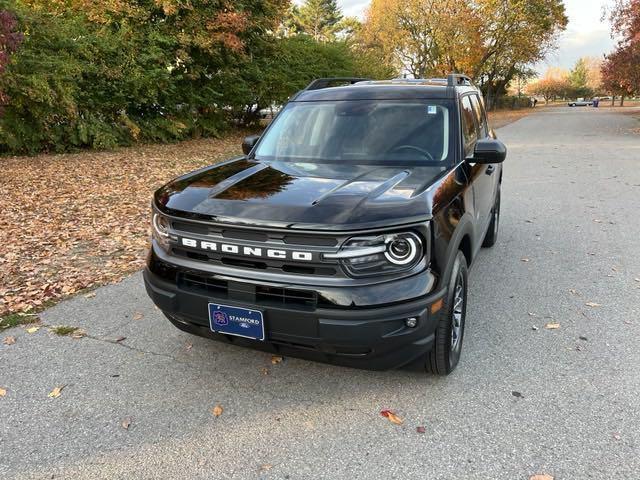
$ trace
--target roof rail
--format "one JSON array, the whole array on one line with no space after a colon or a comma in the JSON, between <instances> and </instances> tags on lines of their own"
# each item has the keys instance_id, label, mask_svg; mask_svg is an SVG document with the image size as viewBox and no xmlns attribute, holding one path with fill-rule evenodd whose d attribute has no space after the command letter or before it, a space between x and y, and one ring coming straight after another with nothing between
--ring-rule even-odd
<instances>
[{"instance_id":1,"label":"roof rail","mask_svg":"<svg viewBox=\"0 0 640 480\"><path fill-rule=\"evenodd\" d=\"M337 83L341 83L354 84L358 82L371 80L367 78L345 77L337 77L333 78L321 78L313 80L304 90L317 90L329 87L331 85Z\"/></svg>"},{"instance_id":2,"label":"roof rail","mask_svg":"<svg viewBox=\"0 0 640 480\"><path fill-rule=\"evenodd\" d=\"M449 86L472 85L471 78L466 75L462 74L451 73L447 77L447 85Z\"/></svg>"}]
</instances>

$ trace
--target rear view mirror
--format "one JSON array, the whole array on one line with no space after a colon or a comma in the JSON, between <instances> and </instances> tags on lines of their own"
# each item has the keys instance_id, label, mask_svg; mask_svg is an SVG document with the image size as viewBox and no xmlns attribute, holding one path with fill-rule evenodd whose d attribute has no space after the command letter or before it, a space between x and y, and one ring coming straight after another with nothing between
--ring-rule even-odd
<instances>
[{"instance_id":1,"label":"rear view mirror","mask_svg":"<svg viewBox=\"0 0 640 480\"><path fill-rule=\"evenodd\" d=\"M260 137L260 135L252 135L245 137L242 143L242 150L245 155L248 155L251 151L258 141Z\"/></svg>"},{"instance_id":2,"label":"rear view mirror","mask_svg":"<svg viewBox=\"0 0 640 480\"><path fill-rule=\"evenodd\" d=\"M469 162L483 164L501 163L505 160L507 152L507 148L499 139L489 138L478 140L475 146L473 157L468 159Z\"/></svg>"}]
</instances>

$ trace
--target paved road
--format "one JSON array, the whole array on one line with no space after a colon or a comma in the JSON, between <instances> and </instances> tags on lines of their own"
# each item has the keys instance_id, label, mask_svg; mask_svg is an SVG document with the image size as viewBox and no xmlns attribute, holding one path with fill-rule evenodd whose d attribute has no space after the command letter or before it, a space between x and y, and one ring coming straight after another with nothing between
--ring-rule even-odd
<instances>
[{"instance_id":1,"label":"paved road","mask_svg":"<svg viewBox=\"0 0 640 480\"><path fill-rule=\"evenodd\" d=\"M0 384L8 393L0 402L0 478L134 478L335 479L527 479L534 473L549 473L557 479L640 479L640 282L633 279L640 277L640 137L629 132L639 124L630 117L592 109L557 108L525 118L499 131L510 150L504 178L502 232L495 249L482 252L472 272L468 330L463 358L455 375L439 379L405 371L371 372L341 368L292 359L271 366L270 355L211 342L181 333L164 320L146 297L139 273L117 285L100 289L94 298L79 297L44 312L44 324L82 326L90 336L79 340L55 336L45 328L30 335L20 328L3 333L17 336L16 345L0 345ZM378 413L389 407L405 420L402 426L393 425ZM46 397L51 388L65 384L60 398ZM224 413L216 419L210 410L219 403ZM546 322L561 323L558 330L543 329ZM120 425L125 416L132 420L128 431ZM425 425L425 434L415 432L418 425Z\"/></svg>"}]
</instances>

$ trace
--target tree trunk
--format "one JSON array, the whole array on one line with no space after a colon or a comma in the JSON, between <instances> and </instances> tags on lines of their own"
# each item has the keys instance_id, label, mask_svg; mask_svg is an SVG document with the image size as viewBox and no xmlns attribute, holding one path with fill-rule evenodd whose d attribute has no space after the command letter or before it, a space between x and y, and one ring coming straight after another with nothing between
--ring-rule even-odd
<instances>
[{"instance_id":1,"label":"tree trunk","mask_svg":"<svg viewBox=\"0 0 640 480\"><path fill-rule=\"evenodd\" d=\"M619 106L622 107L624 103L624 95L621 95L620 99L620 103Z\"/></svg>"},{"instance_id":2,"label":"tree trunk","mask_svg":"<svg viewBox=\"0 0 640 480\"><path fill-rule=\"evenodd\" d=\"M493 94L493 85L491 81L490 80L487 84L487 92L486 97L487 109L491 111L493 108L494 101Z\"/></svg>"},{"instance_id":3,"label":"tree trunk","mask_svg":"<svg viewBox=\"0 0 640 480\"><path fill-rule=\"evenodd\" d=\"M615 106L615 95L612 95L611 100L611 107Z\"/></svg>"}]
</instances>

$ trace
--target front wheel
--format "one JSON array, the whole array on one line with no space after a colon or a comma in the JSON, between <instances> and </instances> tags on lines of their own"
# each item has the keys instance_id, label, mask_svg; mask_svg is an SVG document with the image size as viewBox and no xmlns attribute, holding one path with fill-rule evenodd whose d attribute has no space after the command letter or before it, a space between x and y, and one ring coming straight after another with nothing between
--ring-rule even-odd
<instances>
[{"instance_id":1,"label":"front wheel","mask_svg":"<svg viewBox=\"0 0 640 480\"><path fill-rule=\"evenodd\" d=\"M435 333L435 343L433 349L426 357L426 370L437 375L448 375L455 369L460 359L464 334L467 297L467 280L468 274L466 258L462 252L458 251L453 267L443 307L439 313L440 318Z\"/></svg>"}]
</instances>

